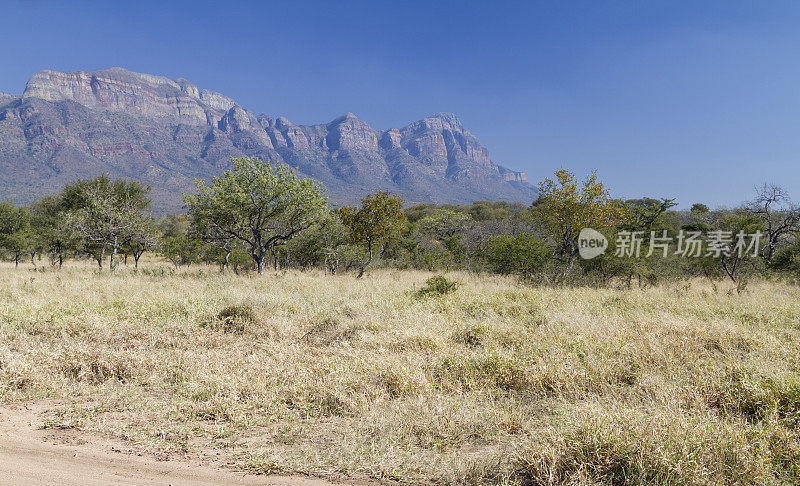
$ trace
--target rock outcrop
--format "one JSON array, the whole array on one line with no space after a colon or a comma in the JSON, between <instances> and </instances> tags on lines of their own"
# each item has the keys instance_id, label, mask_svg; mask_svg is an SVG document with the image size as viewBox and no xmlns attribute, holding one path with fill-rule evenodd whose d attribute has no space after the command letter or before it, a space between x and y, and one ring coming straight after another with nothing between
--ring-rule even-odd
<instances>
[{"instance_id":1,"label":"rock outcrop","mask_svg":"<svg viewBox=\"0 0 800 486\"><path fill-rule=\"evenodd\" d=\"M11 94L3 93L0 92L0 106L2 106L16 100L20 98L20 96Z\"/></svg>"},{"instance_id":2,"label":"rock outcrop","mask_svg":"<svg viewBox=\"0 0 800 486\"><path fill-rule=\"evenodd\" d=\"M411 202L466 203L479 199L498 199L530 202L536 191L527 184L525 174L507 169L491 162L488 152L452 113L438 113L402 128L377 131L350 112L326 124L308 126L296 125L285 118L254 114L224 95L200 88L189 82L114 68L90 72L43 71L32 75L22 96L0 94L0 199L10 198L22 204L43 193L56 190L77 177L89 177L105 171L116 177L136 178L152 186L157 208L162 211L179 211L181 191L191 191L193 178L210 178L230 166L229 157L247 155L288 163L302 174L324 182L334 202L353 203L365 193L381 188L395 191Z\"/></svg>"},{"instance_id":3,"label":"rock outcrop","mask_svg":"<svg viewBox=\"0 0 800 486\"><path fill-rule=\"evenodd\" d=\"M173 81L164 77L131 72L119 67L89 72L60 72L47 70L36 73L30 79L23 94L23 99L36 98L51 102L74 101L88 108L102 109L155 118L161 118L168 122L181 124L204 125L217 123L235 104L232 100L220 94L200 89L184 79Z\"/></svg>"}]
</instances>

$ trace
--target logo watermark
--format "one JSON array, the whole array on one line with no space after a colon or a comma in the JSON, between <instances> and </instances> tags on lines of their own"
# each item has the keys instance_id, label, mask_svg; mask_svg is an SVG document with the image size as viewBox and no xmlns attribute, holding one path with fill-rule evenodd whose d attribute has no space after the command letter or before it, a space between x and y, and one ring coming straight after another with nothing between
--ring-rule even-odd
<instances>
[{"instance_id":1,"label":"logo watermark","mask_svg":"<svg viewBox=\"0 0 800 486\"><path fill-rule=\"evenodd\" d=\"M608 240L603 234L591 228L583 228L580 233L578 239L578 249L580 257L588 260L604 254L608 246Z\"/></svg>"},{"instance_id":2,"label":"logo watermark","mask_svg":"<svg viewBox=\"0 0 800 486\"><path fill-rule=\"evenodd\" d=\"M616 234L614 256L622 258L638 258L642 256L649 257L656 255L666 258L671 254L686 257L712 257L717 258L734 256L741 258L748 256L758 256L762 236L762 232L748 233L741 231L735 234L731 231L717 230L706 233L680 230L676 236L670 236L665 229L660 235L652 230L646 240L644 231L621 231ZM578 236L578 249L580 257L584 259L592 259L605 253L608 247L608 240L603 234L591 228L583 228Z\"/></svg>"}]
</instances>

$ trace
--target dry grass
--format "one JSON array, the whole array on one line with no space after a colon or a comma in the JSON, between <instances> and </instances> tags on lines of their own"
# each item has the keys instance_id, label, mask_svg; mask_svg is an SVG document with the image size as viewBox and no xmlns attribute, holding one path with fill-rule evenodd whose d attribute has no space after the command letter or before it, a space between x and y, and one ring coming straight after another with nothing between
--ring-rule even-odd
<instances>
[{"instance_id":1,"label":"dry grass","mask_svg":"<svg viewBox=\"0 0 800 486\"><path fill-rule=\"evenodd\" d=\"M153 262L138 272L100 273L88 266L41 271L0 266L0 402L52 399L57 405L48 416L50 426L97 430L123 437L145 450L157 452L221 453L241 467L260 472L299 471L325 476L359 476L415 482L553 484L796 484L800 482L800 288L780 283L751 283L742 296L698 281L642 290L555 289L528 287L506 278L460 274L447 275L461 284L454 293L420 299L413 296L431 274L408 271L376 271L361 280L310 272L254 277L221 275L211 267L177 272Z\"/></svg>"}]
</instances>

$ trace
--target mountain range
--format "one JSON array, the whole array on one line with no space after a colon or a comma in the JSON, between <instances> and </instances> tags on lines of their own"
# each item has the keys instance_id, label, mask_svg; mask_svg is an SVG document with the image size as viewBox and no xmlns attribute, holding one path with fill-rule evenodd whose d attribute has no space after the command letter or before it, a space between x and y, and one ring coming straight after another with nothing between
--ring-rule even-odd
<instances>
[{"instance_id":1,"label":"mountain range","mask_svg":"<svg viewBox=\"0 0 800 486\"><path fill-rule=\"evenodd\" d=\"M43 194L60 190L67 182L102 174L139 180L151 186L155 209L160 212L180 212L181 192L192 191L194 178L210 179L231 166L230 157L247 155L291 165L301 174L321 181L336 204L353 203L369 191L388 188L410 202L470 203L476 200L503 200L529 202L536 197L536 190L526 182L526 175L495 164L484 147L451 113L438 113L398 129L376 130L349 112L324 125L296 125L285 118L252 113L224 95L197 87L189 81L132 72L119 67L94 71L61 72L46 70L32 75L22 95L0 94L0 198L24 204Z\"/></svg>"}]
</instances>

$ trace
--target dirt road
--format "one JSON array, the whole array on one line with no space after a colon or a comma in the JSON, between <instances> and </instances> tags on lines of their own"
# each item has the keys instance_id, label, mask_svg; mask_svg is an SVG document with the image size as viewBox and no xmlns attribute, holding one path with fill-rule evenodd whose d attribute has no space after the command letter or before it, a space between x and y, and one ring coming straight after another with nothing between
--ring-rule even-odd
<instances>
[{"instance_id":1,"label":"dirt road","mask_svg":"<svg viewBox=\"0 0 800 486\"><path fill-rule=\"evenodd\" d=\"M25 486L32 485L185 485L189 486L210 485L330 486L334 484L323 480L305 477L259 476L239 473L217 466L184 460L174 460L162 461L126 450L125 445L112 440L80 433L72 430L41 430L40 407L19 405L0 407L0 484Z\"/></svg>"}]
</instances>

